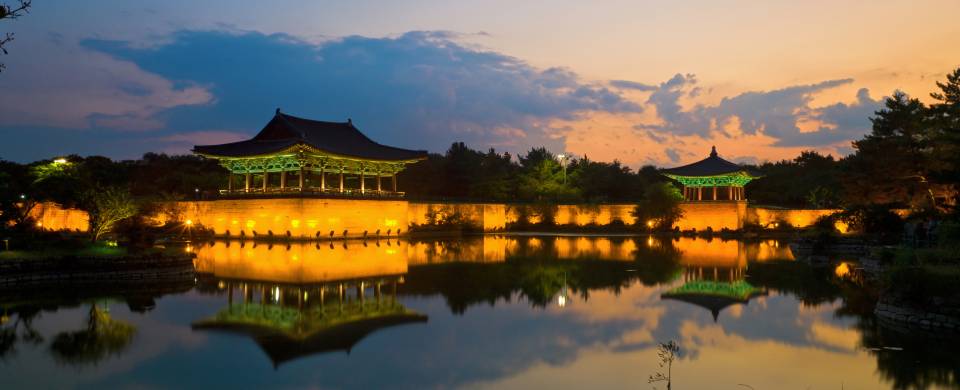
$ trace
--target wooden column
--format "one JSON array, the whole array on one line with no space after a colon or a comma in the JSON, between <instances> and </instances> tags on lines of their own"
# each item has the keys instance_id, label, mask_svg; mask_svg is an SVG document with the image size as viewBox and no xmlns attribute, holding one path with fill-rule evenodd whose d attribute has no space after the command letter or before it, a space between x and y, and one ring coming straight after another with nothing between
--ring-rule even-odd
<instances>
[{"instance_id":1,"label":"wooden column","mask_svg":"<svg viewBox=\"0 0 960 390\"><path fill-rule=\"evenodd\" d=\"M252 174L250 172L246 172L245 177L245 192L249 192L250 190L252 178Z\"/></svg>"},{"instance_id":2,"label":"wooden column","mask_svg":"<svg viewBox=\"0 0 960 390\"><path fill-rule=\"evenodd\" d=\"M395 173L393 173L392 178L392 186L393 192L397 192L397 174Z\"/></svg>"},{"instance_id":3,"label":"wooden column","mask_svg":"<svg viewBox=\"0 0 960 390\"><path fill-rule=\"evenodd\" d=\"M733 188L735 187L731 186L728 186L728 200L736 200L734 199Z\"/></svg>"},{"instance_id":4,"label":"wooden column","mask_svg":"<svg viewBox=\"0 0 960 390\"><path fill-rule=\"evenodd\" d=\"M697 187L697 200L700 201L702 200L702 187Z\"/></svg>"},{"instance_id":5,"label":"wooden column","mask_svg":"<svg viewBox=\"0 0 960 390\"><path fill-rule=\"evenodd\" d=\"M377 171L377 181L376 179L377 187L377 191L378 193L382 190L381 185L381 172L379 171Z\"/></svg>"},{"instance_id":6,"label":"wooden column","mask_svg":"<svg viewBox=\"0 0 960 390\"><path fill-rule=\"evenodd\" d=\"M712 191L712 196L714 201L718 200L717 199L717 187L715 186L713 186Z\"/></svg>"},{"instance_id":7,"label":"wooden column","mask_svg":"<svg viewBox=\"0 0 960 390\"><path fill-rule=\"evenodd\" d=\"M365 168L361 167L360 172L360 188L361 194L365 194Z\"/></svg>"},{"instance_id":8,"label":"wooden column","mask_svg":"<svg viewBox=\"0 0 960 390\"><path fill-rule=\"evenodd\" d=\"M285 189L286 185L286 171L281 171L280 182L280 187L281 189Z\"/></svg>"},{"instance_id":9,"label":"wooden column","mask_svg":"<svg viewBox=\"0 0 960 390\"><path fill-rule=\"evenodd\" d=\"M325 165L324 165L322 166L321 167L320 173L321 175L321 191L325 191L326 187L325 186Z\"/></svg>"},{"instance_id":10,"label":"wooden column","mask_svg":"<svg viewBox=\"0 0 960 390\"><path fill-rule=\"evenodd\" d=\"M299 185L300 191L303 191L304 187L304 169L302 165L299 169Z\"/></svg>"},{"instance_id":11,"label":"wooden column","mask_svg":"<svg viewBox=\"0 0 960 390\"><path fill-rule=\"evenodd\" d=\"M339 174L339 192L343 193L344 189L344 178L343 173L344 175L344 169L342 164L341 163Z\"/></svg>"},{"instance_id":12,"label":"wooden column","mask_svg":"<svg viewBox=\"0 0 960 390\"><path fill-rule=\"evenodd\" d=\"M233 174L231 171L228 175L228 192L232 192L233 188Z\"/></svg>"},{"instance_id":13,"label":"wooden column","mask_svg":"<svg viewBox=\"0 0 960 390\"><path fill-rule=\"evenodd\" d=\"M262 182L263 186L262 185L264 194L265 193L267 189L268 177L268 171L265 169L264 168L263 174L263 178Z\"/></svg>"}]
</instances>

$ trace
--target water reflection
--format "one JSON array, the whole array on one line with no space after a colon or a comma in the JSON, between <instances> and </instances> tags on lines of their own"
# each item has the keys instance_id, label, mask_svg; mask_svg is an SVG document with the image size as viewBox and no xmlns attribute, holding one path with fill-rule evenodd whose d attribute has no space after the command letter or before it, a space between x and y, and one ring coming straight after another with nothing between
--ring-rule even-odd
<instances>
[{"instance_id":1,"label":"water reflection","mask_svg":"<svg viewBox=\"0 0 960 390\"><path fill-rule=\"evenodd\" d=\"M289 285L240 281L216 281L217 288L227 294L227 306L210 318L194 322L193 329L230 331L249 335L270 358L275 367L289 360L318 353L341 351L348 352L363 338L379 329L397 325L427 321L427 316L410 311L397 300L397 284L402 280L398 277L303 285ZM214 283L208 279L201 284Z\"/></svg>"},{"instance_id":2,"label":"water reflection","mask_svg":"<svg viewBox=\"0 0 960 390\"><path fill-rule=\"evenodd\" d=\"M876 292L861 288L849 275L834 268L812 268L794 260L788 247L775 241L670 240L642 237L541 237L487 236L464 239L413 241L381 240L272 245L221 241L196 246L198 278L196 286L140 295L126 290L91 292L1 292L0 373L14 387L149 387L172 388L215 384L219 387L429 388L444 387L643 387L656 368L656 345L667 340L679 340L685 354L672 364L676 388L735 388L740 382L756 388L840 388L929 388L957 386L959 359L951 353L957 342L898 330L877 322L872 315ZM102 345L86 348L52 347L57 339L75 339L74 346ZM98 324L126 324L136 331L128 339L120 326L113 331ZM99 317L106 302L114 302L107 318Z\"/></svg>"}]
</instances>

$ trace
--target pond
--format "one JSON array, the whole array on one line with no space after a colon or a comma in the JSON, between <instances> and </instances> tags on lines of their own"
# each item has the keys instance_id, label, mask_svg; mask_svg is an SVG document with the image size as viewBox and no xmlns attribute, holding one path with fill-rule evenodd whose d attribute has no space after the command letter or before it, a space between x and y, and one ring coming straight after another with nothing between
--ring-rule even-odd
<instances>
[{"instance_id":1,"label":"pond","mask_svg":"<svg viewBox=\"0 0 960 390\"><path fill-rule=\"evenodd\" d=\"M880 326L872 315L876 294L850 280L844 269L812 268L794 259L788 246L776 240L732 241L680 238L487 235L453 240L391 240L280 244L216 242L184 248L196 253L197 281L188 285L127 287L95 286L57 288L1 294L0 377L4 388L125 388L129 387L306 388L666 388L666 382L647 383L650 376L665 372L658 357L658 343L675 342L680 350L670 370L673 389L857 389L957 387L960 371L955 342Z\"/></svg>"}]
</instances>

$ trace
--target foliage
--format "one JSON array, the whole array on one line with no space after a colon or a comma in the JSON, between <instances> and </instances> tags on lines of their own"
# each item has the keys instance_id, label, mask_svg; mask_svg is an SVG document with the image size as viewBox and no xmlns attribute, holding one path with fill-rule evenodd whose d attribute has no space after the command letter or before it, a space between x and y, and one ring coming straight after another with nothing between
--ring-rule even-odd
<instances>
[{"instance_id":1,"label":"foliage","mask_svg":"<svg viewBox=\"0 0 960 390\"><path fill-rule=\"evenodd\" d=\"M412 199L448 199L507 202L633 202L648 184L667 180L653 167L647 166L636 172L616 161L610 163L593 161L586 157L578 158L563 158L566 170L558 157L544 148L535 148L515 159L508 153L499 153L492 149L482 152L471 149L461 142L453 144L444 155L432 154L424 161L410 166L399 174L399 187Z\"/></svg>"},{"instance_id":2,"label":"foliage","mask_svg":"<svg viewBox=\"0 0 960 390\"><path fill-rule=\"evenodd\" d=\"M670 230L675 222L681 218L683 213L680 204L684 199L680 191L670 183L658 183L649 186L645 192L644 196L631 213L636 220L638 225L645 225L649 228L655 230Z\"/></svg>"},{"instance_id":3,"label":"foliage","mask_svg":"<svg viewBox=\"0 0 960 390\"><path fill-rule=\"evenodd\" d=\"M97 191L93 191L88 194L88 200L85 204L85 209L89 214L90 222L90 226L89 230L93 241L99 240L103 234L112 232L117 223L133 216L137 214L139 207L128 190L118 187L108 187Z\"/></svg>"},{"instance_id":4,"label":"foliage","mask_svg":"<svg viewBox=\"0 0 960 390\"><path fill-rule=\"evenodd\" d=\"M904 221L886 205L869 205L865 206L852 207L842 212L839 216L840 220L846 223L849 231L874 236L881 244L893 244L898 242L902 236Z\"/></svg>"},{"instance_id":5,"label":"foliage","mask_svg":"<svg viewBox=\"0 0 960 390\"><path fill-rule=\"evenodd\" d=\"M56 335L50 346L51 352L58 361L73 365L95 364L112 355L119 355L128 347L136 331L133 326L124 322L112 319L107 309L100 309L97 304L92 304L90 309L86 329L72 332L63 332Z\"/></svg>"},{"instance_id":6,"label":"foliage","mask_svg":"<svg viewBox=\"0 0 960 390\"><path fill-rule=\"evenodd\" d=\"M825 156L813 151L803 151L798 157L792 160L784 160L773 163L768 162L752 168L763 176L747 184L746 188L751 200L761 204L777 205L786 207L811 208L830 208L839 207L843 191L839 175L841 164L830 155Z\"/></svg>"},{"instance_id":7,"label":"foliage","mask_svg":"<svg viewBox=\"0 0 960 390\"><path fill-rule=\"evenodd\" d=\"M442 230L446 231L451 230L479 231L483 229L470 221L465 215L454 207L449 206L439 207L430 206L425 216L425 224L411 227L411 230Z\"/></svg>"}]
</instances>

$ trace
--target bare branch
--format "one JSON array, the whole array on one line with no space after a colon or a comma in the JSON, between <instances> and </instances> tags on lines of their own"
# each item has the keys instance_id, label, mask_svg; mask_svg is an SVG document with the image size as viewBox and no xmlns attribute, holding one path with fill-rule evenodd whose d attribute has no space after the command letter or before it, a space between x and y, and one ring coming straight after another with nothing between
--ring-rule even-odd
<instances>
[{"instance_id":1,"label":"bare branch","mask_svg":"<svg viewBox=\"0 0 960 390\"><path fill-rule=\"evenodd\" d=\"M31 6L32 0L18 0L18 5L12 6L5 4L0 4L0 19L16 19L24 14L29 13L29 9Z\"/></svg>"}]
</instances>

